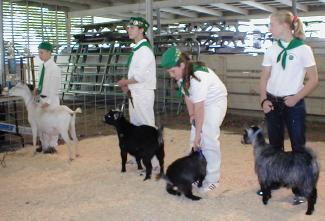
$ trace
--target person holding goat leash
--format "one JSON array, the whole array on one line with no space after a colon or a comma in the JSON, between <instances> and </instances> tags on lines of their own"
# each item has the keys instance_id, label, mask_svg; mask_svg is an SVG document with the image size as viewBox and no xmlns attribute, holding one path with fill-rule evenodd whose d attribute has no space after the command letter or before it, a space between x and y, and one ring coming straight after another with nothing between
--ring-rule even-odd
<instances>
[{"instance_id":1,"label":"person holding goat leash","mask_svg":"<svg viewBox=\"0 0 325 221\"><path fill-rule=\"evenodd\" d=\"M270 30L273 36L277 41L270 47L266 50L262 66L263 66L260 81L260 103L266 118L269 140L270 144L275 148L284 150L284 124L287 127L293 151L303 151L306 143L305 132L305 124L306 112L304 98L314 90L318 84L318 74L316 65L312 50L309 46L305 45L303 40L305 37L301 20L289 11L285 10L281 10L273 13L270 17ZM299 197L299 193L295 193L294 205L305 201ZM263 196L263 192L259 191L258 194ZM305 76L307 80L304 86Z\"/></svg>"},{"instance_id":2,"label":"person holding goat leash","mask_svg":"<svg viewBox=\"0 0 325 221\"><path fill-rule=\"evenodd\" d=\"M117 82L125 94L130 93L129 98L132 98L132 102L129 108L130 122L136 126L143 125L147 125L155 127L154 104L154 91L156 88L156 65L155 58L152 47L150 43L145 36L145 33L150 25L143 17L132 17L129 21L127 31L130 39L134 41L135 45L133 47L127 63L128 69L128 79L122 79Z\"/></svg>"},{"instance_id":3,"label":"person holding goat leash","mask_svg":"<svg viewBox=\"0 0 325 221\"><path fill-rule=\"evenodd\" d=\"M191 132L191 146L196 150L201 147L203 154L207 161L207 173L202 186L199 191L204 193L214 189L218 184L220 176L220 170L221 158L219 137L220 135L220 126L225 116L227 108L227 91L225 86L215 73L201 62L192 62L188 55L182 52L174 46L172 46L163 54L162 58L161 67L166 68L171 78L175 79L179 85L180 91L185 96L185 101L192 125Z\"/></svg>"}]
</instances>

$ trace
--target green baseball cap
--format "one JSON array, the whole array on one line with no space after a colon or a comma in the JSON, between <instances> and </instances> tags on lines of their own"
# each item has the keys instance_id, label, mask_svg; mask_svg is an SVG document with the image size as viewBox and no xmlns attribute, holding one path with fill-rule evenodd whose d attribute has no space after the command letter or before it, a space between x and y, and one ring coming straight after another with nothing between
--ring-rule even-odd
<instances>
[{"instance_id":1,"label":"green baseball cap","mask_svg":"<svg viewBox=\"0 0 325 221\"><path fill-rule=\"evenodd\" d=\"M144 29L144 32L146 32L149 27L149 23L143 18L141 17L131 17L129 21L128 26L137 26Z\"/></svg>"},{"instance_id":2,"label":"green baseball cap","mask_svg":"<svg viewBox=\"0 0 325 221\"><path fill-rule=\"evenodd\" d=\"M181 51L174 46L171 47L163 53L162 58L162 60L160 66L164 68L169 69L174 67L177 66L181 53Z\"/></svg>"},{"instance_id":3,"label":"green baseball cap","mask_svg":"<svg viewBox=\"0 0 325 221\"><path fill-rule=\"evenodd\" d=\"M38 49L44 49L52 52L53 50L53 45L50 43L45 41L41 43L40 43L38 47Z\"/></svg>"}]
</instances>

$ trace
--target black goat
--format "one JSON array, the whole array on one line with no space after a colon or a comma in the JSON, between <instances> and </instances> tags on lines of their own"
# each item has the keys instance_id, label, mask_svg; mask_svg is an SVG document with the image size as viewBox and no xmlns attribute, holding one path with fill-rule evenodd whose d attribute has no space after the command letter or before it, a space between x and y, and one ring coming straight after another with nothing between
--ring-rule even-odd
<instances>
[{"instance_id":1,"label":"black goat","mask_svg":"<svg viewBox=\"0 0 325 221\"><path fill-rule=\"evenodd\" d=\"M266 143L261 129L256 126L252 126L244 131L243 139L243 143L248 144L253 144L254 148L255 165L255 169L263 194L262 202L266 205L271 196L271 187L275 185L290 188L292 188L292 192L299 195L307 198L308 202L308 208L305 215L311 215L314 210L314 206L317 198L317 191L316 187L319 175L320 166L315 155L311 149L305 147L302 151L290 152L284 152L283 150L279 150Z\"/></svg>"},{"instance_id":2,"label":"black goat","mask_svg":"<svg viewBox=\"0 0 325 221\"><path fill-rule=\"evenodd\" d=\"M206 169L207 163L205 158L201 150L193 151L187 156L180 158L175 161L167 168L166 175L164 177L167 181L166 189L169 194L176 195L180 196L182 192L186 197L187 197L193 200L199 200L202 198L197 196L193 195L192 190L192 183L199 181L198 182L198 187L202 187L202 182L206 175Z\"/></svg>"},{"instance_id":3,"label":"black goat","mask_svg":"<svg viewBox=\"0 0 325 221\"><path fill-rule=\"evenodd\" d=\"M141 159L146 169L146 175L144 180L151 179L152 167L151 160L155 154L160 164L160 175L164 174L164 148L163 133L163 129L161 126L159 129L146 125L136 126L127 121L120 110L111 110L104 116L106 124L112 125L116 128L119 140L119 144L121 153L122 164L122 168L121 172L126 172L127 153L133 155L136 159L138 165L138 169L142 169L141 163Z\"/></svg>"}]
</instances>

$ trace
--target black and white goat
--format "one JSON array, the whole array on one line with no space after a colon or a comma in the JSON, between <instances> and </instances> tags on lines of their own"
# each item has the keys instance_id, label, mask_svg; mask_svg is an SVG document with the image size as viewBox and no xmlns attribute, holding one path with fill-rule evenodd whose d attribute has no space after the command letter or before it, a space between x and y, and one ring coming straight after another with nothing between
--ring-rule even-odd
<instances>
[{"instance_id":1,"label":"black and white goat","mask_svg":"<svg viewBox=\"0 0 325 221\"><path fill-rule=\"evenodd\" d=\"M104 117L106 123L115 127L118 135L121 154L122 164L122 168L121 172L126 172L127 153L133 155L136 159L138 165L138 169L142 169L141 163L141 159L146 169L146 175L144 180L151 179L152 167L151 160L155 154L159 162L160 168L160 175L164 174L164 150L163 131L163 127L157 128L146 125L136 126L127 121L124 117L122 111L118 110L110 110Z\"/></svg>"},{"instance_id":2,"label":"black and white goat","mask_svg":"<svg viewBox=\"0 0 325 221\"><path fill-rule=\"evenodd\" d=\"M243 143L248 144L253 144L254 148L255 165L255 169L263 195L262 201L266 205L271 196L271 187L275 185L291 188L294 193L307 198L308 202L308 208L305 215L311 215L314 210L314 206L317 198L317 189L316 187L319 175L320 166L316 156L311 149L305 147L302 151L290 152L284 152L283 150L279 150L266 143L261 129L256 126L252 126L244 131L243 139Z\"/></svg>"}]
</instances>

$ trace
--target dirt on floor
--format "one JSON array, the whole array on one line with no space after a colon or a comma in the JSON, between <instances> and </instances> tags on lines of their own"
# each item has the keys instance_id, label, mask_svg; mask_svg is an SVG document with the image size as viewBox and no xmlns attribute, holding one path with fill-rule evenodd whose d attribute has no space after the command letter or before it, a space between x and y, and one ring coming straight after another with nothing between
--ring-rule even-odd
<instances>
[{"instance_id":1,"label":"dirt on floor","mask_svg":"<svg viewBox=\"0 0 325 221\"><path fill-rule=\"evenodd\" d=\"M237 118L227 116L222 128L220 139L222 156L220 184L217 189L207 194L201 195L203 200L195 202L184 197L172 196L165 191L165 181L152 179L144 182L135 165L127 164L127 173L121 173L121 162L117 137L113 132L111 135L82 139L79 144L81 156L69 164L66 145L60 145L58 154L52 155L38 154L34 157L31 145L6 155L6 168L0 167L0 220L6 221L23 220L67 220L71 221L90 220L125 220L129 221L166 220L176 221L191 220L232 220L236 221L241 220L271 221L280 220L325 220L325 185L324 170L322 166L318 186L318 196L315 213L307 218L305 214L307 207L306 203L296 206L292 205L292 190L282 189L273 192L272 198L267 206L263 205L260 197L256 195L258 184L254 169L253 155L251 145L241 145L241 134L245 121L247 125L261 122L261 119ZM166 167L177 158L186 155L188 150L189 130L188 120L186 116L168 118L160 118L165 124L165 136ZM325 163L325 147L324 136L321 136L324 127L319 124L309 125L308 144L318 155L321 165ZM290 147L290 143L286 139L286 146ZM194 194L199 195L195 189Z\"/></svg>"}]
</instances>

